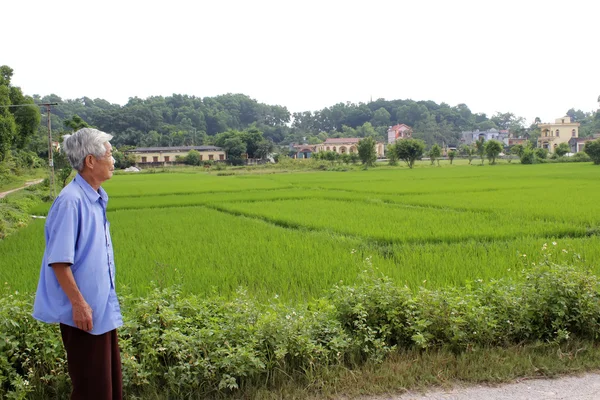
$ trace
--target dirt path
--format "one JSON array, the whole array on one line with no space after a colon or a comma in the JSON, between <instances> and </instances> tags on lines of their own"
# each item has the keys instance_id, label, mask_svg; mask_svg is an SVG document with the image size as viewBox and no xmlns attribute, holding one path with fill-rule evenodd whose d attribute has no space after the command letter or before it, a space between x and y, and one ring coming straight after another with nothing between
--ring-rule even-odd
<instances>
[{"instance_id":1,"label":"dirt path","mask_svg":"<svg viewBox=\"0 0 600 400\"><path fill-rule=\"evenodd\" d=\"M515 383L505 384L493 387L480 385L471 387L458 387L446 390L437 389L423 393L411 392L399 395L361 397L361 400L560 400L595 400L600 399L600 372L575 376L571 376L554 379L535 379L519 381Z\"/></svg>"},{"instance_id":2,"label":"dirt path","mask_svg":"<svg viewBox=\"0 0 600 400\"><path fill-rule=\"evenodd\" d=\"M3 198L9 194L23 189L29 186L40 183L44 180L42 179L37 179L37 180L26 182L24 186L4 192L0 192L0 199Z\"/></svg>"}]
</instances>

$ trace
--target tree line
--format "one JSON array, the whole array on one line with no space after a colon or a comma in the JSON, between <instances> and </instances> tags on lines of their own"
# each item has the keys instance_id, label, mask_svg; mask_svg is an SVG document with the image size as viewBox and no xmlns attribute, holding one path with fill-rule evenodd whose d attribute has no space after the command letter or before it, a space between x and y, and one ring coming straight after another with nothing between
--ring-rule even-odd
<instances>
[{"instance_id":1,"label":"tree line","mask_svg":"<svg viewBox=\"0 0 600 400\"><path fill-rule=\"evenodd\" d=\"M516 136L527 136L534 143L540 132L535 123L527 127L524 119L509 112L499 112L489 117L484 113L473 113L466 104L450 105L431 101L397 100L378 99L367 103L338 103L320 110L291 113L285 106L264 104L243 94L227 94L211 97L200 97L178 94L167 96L152 96L145 99L133 97L123 106L100 99L87 98L63 99L56 94L25 96L18 87L10 86L11 69L3 65L0 83L0 105L51 102L59 103L51 109L51 126L57 137L72 130L69 121L81 120L94 127L114 135L113 143L118 149L124 146L143 147L195 145L222 145L226 142L235 155L245 147L252 153L256 143L260 142L262 150L269 147L267 143L282 144L305 142L315 144L333 137L371 137L379 141L386 141L388 126L403 123L412 127L414 138L423 140L428 149L435 145L459 145L462 131L496 129L509 131ZM46 115L40 115L39 109L32 107L0 108L0 158L10 148L30 150L43 157L47 155L46 128ZM571 109L566 112L574 121L581 123L580 136L584 137L600 131L600 113ZM244 140L260 131L263 137L258 140Z\"/></svg>"}]
</instances>

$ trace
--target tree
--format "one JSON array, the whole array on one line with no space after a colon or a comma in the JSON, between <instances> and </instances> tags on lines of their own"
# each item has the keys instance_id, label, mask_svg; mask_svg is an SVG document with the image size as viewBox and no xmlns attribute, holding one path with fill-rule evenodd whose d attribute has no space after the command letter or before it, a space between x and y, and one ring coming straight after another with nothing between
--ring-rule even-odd
<instances>
[{"instance_id":1,"label":"tree","mask_svg":"<svg viewBox=\"0 0 600 400\"><path fill-rule=\"evenodd\" d=\"M521 144L517 144L513 146L512 146L510 150L511 154L517 155L520 158L523 154L524 151L526 147Z\"/></svg>"},{"instance_id":2,"label":"tree","mask_svg":"<svg viewBox=\"0 0 600 400\"><path fill-rule=\"evenodd\" d=\"M483 138L478 138L480 139L475 142L475 148L476 152L481 159L481 163L483 166L484 161L485 149L485 142Z\"/></svg>"},{"instance_id":3,"label":"tree","mask_svg":"<svg viewBox=\"0 0 600 400\"><path fill-rule=\"evenodd\" d=\"M241 133L241 137L242 141L246 144L246 148L245 152L247 152L249 158L260 158L256 154L259 144L264 141L263 133L259 130L255 128L251 128Z\"/></svg>"},{"instance_id":4,"label":"tree","mask_svg":"<svg viewBox=\"0 0 600 400\"><path fill-rule=\"evenodd\" d=\"M373 166L377 158L376 145L376 140L369 136L359 141L358 146L358 154L363 165L367 166Z\"/></svg>"},{"instance_id":5,"label":"tree","mask_svg":"<svg viewBox=\"0 0 600 400\"><path fill-rule=\"evenodd\" d=\"M389 144L386 150L386 155L388 159L390 167L391 166L395 166L397 165L398 157L395 144L391 144L390 146Z\"/></svg>"},{"instance_id":6,"label":"tree","mask_svg":"<svg viewBox=\"0 0 600 400\"><path fill-rule=\"evenodd\" d=\"M71 130L73 131L77 131L82 128L89 127L91 126L80 117L76 114L74 114L71 119L64 120L63 122L65 127L73 129Z\"/></svg>"},{"instance_id":7,"label":"tree","mask_svg":"<svg viewBox=\"0 0 600 400\"><path fill-rule=\"evenodd\" d=\"M420 159L423 155L425 148L425 144L422 140L416 139L404 139L396 142L395 147L396 152L399 159L403 160L407 164L410 169L412 169L416 160Z\"/></svg>"},{"instance_id":8,"label":"tree","mask_svg":"<svg viewBox=\"0 0 600 400\"><path fill-rule=\"evenodd\" d=\"M495 140L490 140L485 143L484 149L485 147L485 153L487 157L490 164L493 165L496 163L496 159L503 149L503 145L502 142Z\"/></svg>"},{"instance_id":9,"label":"tree","mask_svg":"<svg viewBox=\"0 0 600 400\"><path fill-rule=\"evenodd\" d=\"M380 107L380 108L376 110L373 114L372 123L375 126L384 126L386 127L390 125L391 115L384 107Z\"/></svg>"},{"instance_id":10,"label":"tree","mask_svg":"<svg viewBox=\"0 0 600 400\"><path fill-rule=\"evenodd\" d=\"M433 165L437 158L441 157L441 148L438 144L434 144L431 148L428 154L428 157L429 155L431 161L431 165ZM439 166L439 162L438 160L438 164Z\"/></svg>"},{"instance_id":11,"label":"tree","mask_svg":"<svg viewBox=\"0 0 600 400\"><path fill-rule=\"evenodd\" d=\"M595 165L600 165L600 139L596 139L596 140L585 143L584 152L591 158ZM600 102L600 97L599 100Z\"/></svg>"},{"instance_id":12,"label":"tree","mask_svg":"<svg viewBox=\"0 0 600 400\"><path fill-rule=\"evenodd\" d=\"M451 166L453 162L453 160L456 156L457 152L454 150L450 150L448 153L448 157L450 161Z\"/></svg>"},{"instance_id":13,"label":"tree","mask_svg":"<svg viewBox=\"0 0 600 400\"><path fill-rule=\"evenodd\" d=\"M0 139L0 162L4 160L12 147L18 150L23 149L33 135L37 132L41 119L39 110L30 96L24 96L20 88L11 85L11 80L13 73L13 69L5 65L0 67L0 107ZM32 105L24 107L6 107L12 105Z\"/></svg>"},{"instance_id":14,"label":"tree","mask_svg":"<svg viewBox=\"0 0 600 400\"><path fill-rule=\"evenodd\" d=\"M474 156L476 152L476 150L474 147L469 145L464 144L462 145L461 145L459 150L461 154L462 154L467 157L469 164L470 165Z\"/></svg>"},{"instance_id":15,"label":"tree","mask_svg":"<svg viewBox=\"0 0 600 400\"><path fill-rule=\"evenodd\" d=\"M273 142L270 140L262 140L262 141L258 143L257 147L254 154L256 158L264 159L267 158L270 153L272 153L274 146Z\"/></svg>"},{"instance_id":16,"label":"tree","mask_svg":"<svg viewBox=\"0 0 600 400\"><path fill-rule=\"evenodd\" d=\"M184 162L186 165L199 166L201 161L200 158L200 154L198 151L194 150L190 150L186 156L184 158Z\"/></svg>"},{"instance_id":17,"label":"tree","mask_svg":"<svg viewBox=\"0 0 600 400\"><path fill-rule=\"evenodd\" d=\"M229 130L229 131L218 134L215 138L215 145L224 149L227 153L227 157L230 163L236 165L242 164L242 156L247 150L246 144L242 138L243 137L241 132L233 130Z\"/></svg>"},{"instance_id":18,"label":"tree","mask_svg":"<svg viewBox=\"0 0 600 400\"><path fill-rule=\"evenodd\" d=\"M570 152L570 148L568 144L569 143L564 142L562 143L560 143L554 150L555 154L559 157L561 157Z\"/></svg>"}]
</instances>

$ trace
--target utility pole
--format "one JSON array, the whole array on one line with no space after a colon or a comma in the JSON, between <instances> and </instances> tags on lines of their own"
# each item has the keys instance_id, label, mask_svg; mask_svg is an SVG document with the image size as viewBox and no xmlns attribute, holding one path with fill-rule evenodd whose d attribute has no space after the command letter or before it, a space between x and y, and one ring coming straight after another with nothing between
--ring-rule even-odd
<instances>
[{"instance_id":1,"label":"utility pole","mask_svg":"<svg viewBox=\"0 0 600 400\"><path fill-rule=\"evenodd\" d=\"M52 145L51 124L51 107L59 104L54 102L52 103L44 103L24 104L1 106L2 108L21 107L36 106L34 107L42 106L46 107L47 115L48 144L48 158L49 174L50 190L50 194L53 199L56 197L55 186L54 182L55 182L54 170Z\"/></svg>"},{"instance_id":2,"label":"utility pole","mask_svg":"<svg viewBox=\"0 0 600 400\"><path fill-rule=\"evenodd\" d=\"M41 106L46 106L47 116L47 123L48 137L49 151L48 155L49 171L49 178L52 198L56 198L55 185L54 167L53 158L53 153L51 129L51 105L58 105L58 103L42 103Z\"/></svg>"}]
</instances>

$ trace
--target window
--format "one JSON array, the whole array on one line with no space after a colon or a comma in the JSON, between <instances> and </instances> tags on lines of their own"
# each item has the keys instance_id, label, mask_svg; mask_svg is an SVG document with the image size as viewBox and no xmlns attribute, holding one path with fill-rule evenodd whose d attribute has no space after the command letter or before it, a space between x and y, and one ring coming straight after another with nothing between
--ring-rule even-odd
<instances>
[{"instance_id":1,"label":"window","mask_svg":"<svg viewBox=\"0 0 600 400\"><path fill-rule=\"evenodd\" d=\"M330 147L328 146L326 149L326 151L330 151Z\"/></svg>"},{"instance_id":2,"label":"window","mask_svg":"<svg viewBox=\"0 0 600 400\"><path fill-rule=\"evenodd\" d=\"M576 131L574 128L572 131L572 137L576 137Z\"/></svg>"},{"instance_id":3,"label":"window","mask_svg":"<svg viewBox=\"0 0 600 400\"><path fill-rule=\"evenodd\" d=\"M146 163L147 161L147 157L141 157L141 161L142 163Z\"/></svg>"},{"instance_id":4,"label":"window","mask_svg":"<svg viewBox=\"0 0 600 400\"><path fill-rule=\"evenodd\" d=\"M224 155L222 154L219 155L219 160L224 160Z\"/></svg>"},{"instance_id":5,"label":"window","mask_svg":"<svg viewBox=\"0 0 600 400\"><path fill-rule=\"evenodd\" d=\"M556 137L560 137L560 133L559 129L556 129L555 134L556 132Z\"/></svg>"},{"instance_id":6,"label":"window","mask_svg":"<svg viewBox=\"0 0 600 400\"><path fill-rule=\"evenodd\" d=\"M212 155L209 155L209 160L214 160L214 155L210 154Z\"/></svg>"},{"instance_id":7,"label":"window","mask_svg":"<svg viewBox=\"0 0 600 400\"><path fill-rule=\"evenodd\" d=\"M153 162L158 162L158 156L153 156Z\"/></svg>"},{"instance_id":8,"label":"window","mask_svg":"<svg viewBox=\"0 0 600 400\"><path fill-rule=\"evenodd\" d=\"M336 150L336 146L334 146L333 149L334 152L338 151Z\"/></svg>"},{"instance_id":9,"label":"window","mask_svg":"<svg viewBox=\"0 0 600 400\"><path fill-rule=\"evenodd\" d=\"M169 162L170 161L170 157L168 156L164 156L164 160L165 162Z\"/></svg>"},{"instance_id":10,"label":"window","mask_svg":"<svg viewBox=\"0 0 600 400\"><path fill-rule=\"evenodd\" d=\"M203 161L203 155L198 156L200 157L200 161Z\"/></svg>"}]
</instances>

